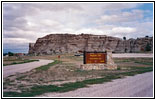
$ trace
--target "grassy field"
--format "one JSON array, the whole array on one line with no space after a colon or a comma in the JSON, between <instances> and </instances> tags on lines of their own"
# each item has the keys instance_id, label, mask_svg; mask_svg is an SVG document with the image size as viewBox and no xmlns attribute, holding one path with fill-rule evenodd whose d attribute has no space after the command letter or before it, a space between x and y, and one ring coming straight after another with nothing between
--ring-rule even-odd
<instances>
[{"instance_id":1,"label":"grassy field","mask_svg":"<svg viewBox=\"0 0 156 100\"><path fill-rule=\"evenodd\" d=\"M29 72L27 72L20 74L10 76L4 79L3 86L3 96L6 97L29 97L44 94L42 93L53 92L65 92L74 90L80 88L87 87L92 84L99 84L112 81L114 79L123 78L126 76L131 76L151 71L153 71L153 59L151 58L115 58L114 60L118 67L116 70L92 70L88 71L80 69L79 65L83 63L83 58L81 57L76 57L71 54L69 55L65 54L67 55L61 55L60 59L57 58L57 55L51 56L44 56L30 57L32 60L32 58L37 59L39 58L54 59L55 61L46 65L38 67L39 68L34 69Z\"/></svg>"},{"instance_id":2,"label":"grassy field","mask_svg":"<svg viewBox=\"0 0 156 100\"><path fill-rule=\"evenodd\" d=\"M41 66L35 69L38 71L46 71L47 70L52 66L56 64L62 63L60 62L62 61L54 60L55 61L46 65Z\"/></svg>"},{"instance_id":3,"label":"grassy field","mask_svg":"<svg viewBox=\"0 0 156 100\"><path fill-rule=\"evenodd\" d=\"M40 61L39 60L31 59L22 58L14 57L6 57L8 58L4 58L3 61L3 66L11 65L20 64L32 62L36 61Z\"/></svg>"}]
</instances>

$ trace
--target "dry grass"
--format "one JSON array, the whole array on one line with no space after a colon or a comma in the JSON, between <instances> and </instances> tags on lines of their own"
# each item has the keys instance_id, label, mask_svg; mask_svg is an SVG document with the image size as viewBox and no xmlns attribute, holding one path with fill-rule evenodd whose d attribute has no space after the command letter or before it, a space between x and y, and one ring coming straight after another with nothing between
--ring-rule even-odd
<instances>
[{"instance_id":1,"label":"dry grass","mask_svg":"<svg viewBox=\"0 0 156 100\"><path fill-rule=\"evenodd\" d=\"M131 73L139 73L139 71L145 72L150 70L146 69L149 67L151 68L153 63L153 59L151 58L115 58L114 60L118 66L118 69L116 70L92 70L88 71L82 70L79 68L79 65L83 63L83 58L78 56L78 57L73 56L73 54L68 54L70 55L65 54L60 56L62 57L59 59L56 57L59 55L43 56L29 56L24 58L29 59L48 59L59 60L60 63L53 64L47 67L49 68L45 70L40 70L34 69L28 72L23 73L10 76L4 79L3 86L3 90L7 92L13 91L14 92L19 92L28 91L35 86L44 86L42 85L48 86L50 85L58 87L62 85L62 84L66 84L72 82L72 83L75 82L95 79L97 78L99 79L105 77L109 75L121 75L120 77L127 75L131 75Z\"/></svg>"}]
</instances>

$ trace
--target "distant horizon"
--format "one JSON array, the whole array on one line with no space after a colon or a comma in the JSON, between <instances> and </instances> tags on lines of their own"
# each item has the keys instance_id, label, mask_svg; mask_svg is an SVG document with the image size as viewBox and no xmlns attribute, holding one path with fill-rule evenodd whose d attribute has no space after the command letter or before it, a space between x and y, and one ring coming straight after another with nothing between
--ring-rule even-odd
<instances>
[{"instance_id":1,"label":"distant horizon","mask_svg":"<svg viewBox=\"0 0 156 100\"><path fill-rule=\"evenodd\" d=\"M10 49L3 49L3 54L6 53L10 52L15 53L28 53L29 51L29 46L26 47L26 48ZM65 34L78 35L85 34L92 35L96 35L94 34L86 33L76 34L68 33L64 33ZM132 39L143 38L147 36L149 35L147 35L143 37L130 38L128 39L126 37L126 41L127 40ZM123 39L124 35L122 38L120 37L110 36L112 37ZM59 35L64 34L62 33L57 33L55 34L57 35L61 34ZM45 38L45 36L50 35L55 35L53 34L48 34L44 36ZM148 37L152 37L154 36L150 36ZM43 38L43 37L39 37L39 38ZM101 35L101 36L105 36L104 35ZM109 35L105 35L106 36L107 36ZM29 45L29 43L27 44L28 45ZM33 42L29 42L31 43ZM33 43L35 43L34 41ZM97 33L97 35L98 35L98 34ZM99 35L99 36L100 36L100 35Z\"/></svg>"},{"instance_id":2,"label":"distant horizon","mask_svg":"<svg viewBox=\"0 0 156 100\"><path fill-rule=\"evenodd\" d=\"M139 38L143 38L147 36L149 37L153 37L153 34L151 35L148 34L144 36L136 37L132 37L128 38L125 36L120 37L108 35L103 34L89 33L82 33L84 32L80 33L64 33L66 32L62 33L64 32L59 33L55 32L57 33L50 33L44 36L40 37L39 37L36 39L44 37L48 35L60 35L58 34L63 35L67 34L76 35L83 35L81 34L88 35L96 35L103 36L107 36L119 38L123 39L121 38L126 37L128 39L132 38L135 39Z\"/></svg>"},{"instance_id":3,"label":"distant horizon","mask_svg":"<svg viewBox=\"0 0 156 100\"><path fill-rule=\"evenodd\" d=\"M3 49L3 54L6 53L10 52L15 53L28 53L28 50L24 50L20 49L16 50L12 49Z\"/></svg>"}]
</instances>

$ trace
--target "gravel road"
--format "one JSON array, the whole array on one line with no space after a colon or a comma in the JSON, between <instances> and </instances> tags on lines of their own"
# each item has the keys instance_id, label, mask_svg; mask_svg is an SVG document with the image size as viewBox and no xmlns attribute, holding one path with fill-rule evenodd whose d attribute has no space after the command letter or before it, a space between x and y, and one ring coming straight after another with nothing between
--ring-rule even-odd
<instances>
[{"instance_id":1,"label":"gravel road","mask_svg":"<svg viewBox=\"0 0 156 100\"><path fill-rule=\"evenodd\" d=\"M144 57L149 58L153 57L153 53L146 53L148 54L142 53L122 53L120 54L113 54L111 55L115 58L123 58L121 57L125 58L126 56L126 58L133 57Z\"/></svg>"},{"instance_id":2,"label":"gravel road","mask_svg":"<svg viewBox=\"0 0 156 100\"><path fill-rule=\"evenodd\" d=\"M39 66L45 65L51 62L53 62L53 60L45 60L39 59L41 60L33 62L21 64L12 65L4 66L3 69L3 78L4 78L11 75L18 73L22 73L28 71L29 71L37 67L41 67Z\"/></svg>"},{"instance_id":3,"label":"gravel road","mask_svg":"<svg viewBox=\"0 0 156 100\"><path fill-rule=\"evenodd\" d=\"M127 76L126 78L113 80L112 82L109 82L101 84L91 85L90 87L86 88L81 88L74 91L67 92L63 93L46 93L42 95L38 96L41 97L153 97L153 72L147 72L147 73L135 75L136 76Z\"/></svg>"}]
</instances>

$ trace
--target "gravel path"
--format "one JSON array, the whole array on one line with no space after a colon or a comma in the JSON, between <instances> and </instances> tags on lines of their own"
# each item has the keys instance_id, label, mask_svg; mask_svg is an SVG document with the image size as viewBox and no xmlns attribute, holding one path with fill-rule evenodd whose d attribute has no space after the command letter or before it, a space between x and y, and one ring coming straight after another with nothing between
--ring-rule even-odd
<instances>
[{"instance_id":1,"label":"gravel path","mask_svg":"<svg viewBox=\"0 0 156 100\"><path fill-rule=\"evenodd\" d=\"M33 62L21 64L12 65L4 66L3 69L3 78L4 78L11 75L18 73L22 73L28 71L29 71L37 67L41 67L39 66L45 65L49 63L53 62L53 60L43 60L39 59L41 60Z\"/></svg>"},{"instance_id":2,"label":"gravel path","mask_svg":"<svg viewBox=\"0 0 156 100\"><path fill-rule=\"evenodd\" d=\"M153 57L153 53L146 53L148 54L142 53L122 53L120 54L113 54L112 56L115 58L120 58L125 57L123 58L127 57L125 58L134 57L144 57L149 58Z\"/></svg>"},{"instance_id":3,"label":"gravel path","mask_svg":"<svg viewBox=\"0 0 156 100\"><path fill-rule=\"evenodd\" d=\"M67 92L63 93L46 93L42 95L39 96L42 97L153 97L153 72L147 72L147 73L135 75L136 76L127 76L126 78L113 80L114 81L102 84L97 84L89 86L91 87L85 88L81 88L74 91Z\"/></svg>"}]
</instances>

